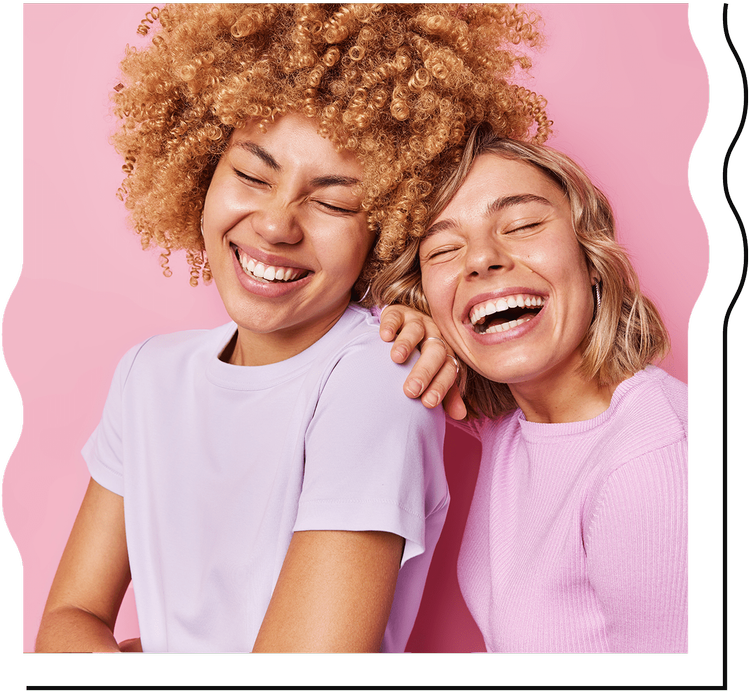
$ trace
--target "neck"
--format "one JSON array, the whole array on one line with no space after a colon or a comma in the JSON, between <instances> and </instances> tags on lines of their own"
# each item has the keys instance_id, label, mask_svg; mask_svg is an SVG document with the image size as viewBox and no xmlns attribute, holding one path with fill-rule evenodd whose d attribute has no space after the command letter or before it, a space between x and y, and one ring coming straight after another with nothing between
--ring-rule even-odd
<instances>
[{"instance_id":1,"label":"neck","mask_svg":"<svg viewBox=\"0 0 750 691\"><path fill-rule=\"evenodd\" d=\"M531 381L508 385L527 421L544 423L562 423L582 421L596 417L608 409L613 393L620 381L601 387L596 380L584 377L579 371L572 373L554 374Z\"/></svg>"},{"instance_id":2,"label":"neck","mask_svg":"<svg viewBox=\"0 0 750 691\"><path fill-rule=\"evenodd\" d=\"M315 323L313 329L308 324L296 329L275 331L268 333L258 333L244 328L238 325L237 331L220 356L221 360L233 365L244 366L260 366L272 364L286 360L302 352L319 340L338 322L346 308L346 304L343 309L329 319Z\"/></svg>"}]
</instances>

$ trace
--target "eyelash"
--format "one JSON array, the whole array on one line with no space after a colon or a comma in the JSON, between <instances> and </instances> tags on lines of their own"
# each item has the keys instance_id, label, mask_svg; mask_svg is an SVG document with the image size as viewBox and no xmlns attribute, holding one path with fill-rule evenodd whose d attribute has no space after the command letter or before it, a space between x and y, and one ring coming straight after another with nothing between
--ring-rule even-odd
<instances>
[{"instance_id":1,"label":"eyelash","mask_svg":"<svg viewBox=\"0 0 750 691\"><path fill-rule=\"evenodd\" d=\"M513 233L524 230L535 228L541 225L541 222L532 222L519 227L508 230L505 234Z\"/></svg>"},{"instance_id":2,"label":"eyelash","mask_svg":"<svg viewBox=\"0 0 750 691\"><path fill-rule=\"evenodd\" d=\"M264 181L254 177L246 174L236 169L234 169L235 174L240 178L249 182L256 184L267 185Z\"/></svg>"},{"instance_id":3,"label":"eyelash","mask_svg":"<svg viewBox=\"0 0 750 691\"><path fill-rule=\"evenodd\" d=\"M430 253L425 257L425 262L448 253L455 251L460 248L456 247L446 247L444 248L439 248L435 250Z\"/></svg>"},{"instance_id":4,"label":"eyelash","mask_svg":"<svg viewBox=\"0 0 750 691\"><path fill-rule=\"evenodd\" d=\"M534 228L538 228L542 226L542 221L535 221L532 223L527 223L517 228L514 228L507 232L513 233L517 232L521 230L533 230Z\"/></svg>"},{"instance_id":5,"label":"eyelash","mask_svg":"<svg viewBox=\"0 0 750 691\"><path fill-rule=\"evenodd\" d=\"M347 209L345 208L339 207L319 201L316 201L315 203L325 208L334 212L343 214L352 215L357 214L358 210Z\"/></svg>"}]
</instances>

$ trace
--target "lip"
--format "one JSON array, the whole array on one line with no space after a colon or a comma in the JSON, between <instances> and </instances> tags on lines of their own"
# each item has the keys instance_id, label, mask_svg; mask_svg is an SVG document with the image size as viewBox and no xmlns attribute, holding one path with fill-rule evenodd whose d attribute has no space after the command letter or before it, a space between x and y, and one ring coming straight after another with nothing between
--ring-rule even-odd
<instances>
[{"instance_id":1,"label":"lip","mask_svg":"<svg viewBox=\"0 0 750 691\"><path fill-rule=\"evenodd\" d=\"M264 264L309 271L314 272L311 268L300 263L283 256L271 254L254 247L250 247L234 241L229 241L231 251L234 255L234 249L237 248L249 257L257 262L260 262Z\"/></svg>"},{"instance_id":2,"label":"lip","mask_svg":"<svg viewBox=\"0 0 750 691\"><path fill-rule=\"evenodd\" d=\"M463 310L461 316L461 320L464 325L468 325L473 330L470 319L470 315L471 311L475 305L491 300L495 300L513 295L522 294L539 296L547 300L549 295L545 292L520 286L511 287L496 291L489 291L475 295L468 301Z\"/></svg>"},{"instance_id":3,"label":"lip","mask_svg":"<svg viewBox=\"0 0 750 691\"><path fill-rule=\"evenodd\" d=\"M261 297L272 298L281 298L297 292L305 288L313 279L315 272L296 262L291 262L285 258L263 252L255 248L249 249L233 241L230 245L234 270L240 284L247 292ZM235 247L240 249L252 259L266 264L310 271L306 276L295 281L285 282L265 282L247 275L240 264L236 255Z\"/></svg>"}]
</instances>

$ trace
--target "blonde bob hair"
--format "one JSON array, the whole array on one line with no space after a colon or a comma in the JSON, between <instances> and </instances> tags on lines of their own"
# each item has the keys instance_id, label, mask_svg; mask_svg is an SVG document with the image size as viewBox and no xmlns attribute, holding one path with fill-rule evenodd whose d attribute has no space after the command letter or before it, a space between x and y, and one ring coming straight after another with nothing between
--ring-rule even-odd
<instances>
[{"instance_id":1,"label":"blonde bob hair","mask_svg":"<svg viewBox=\"0 0 750 691\"><path fill-rule=\"evenodd\" d=\"M486 120L506 136L544 141L549 131L544 99L512 82L516 73L532 65L523 50L542 41L535 27L538 17L509 4L171 4L150 10L137 31L144 35L156 31L152 43L143 49L128 48L121 65L121 80L113 95L115 115L121 120L112 142L123 157L126 177L119 191L144 248L161 247L163 272L169 276L169 253L185 249L193 285L212 279L200 232L200 218L208 184L233 130L253 119L263 126L291 111L316 119L320 135L330 140L338 150L354 151L363 167L363 205L369 229L379 237L362 275L371 277L381 264L404 250L403 226L422 228L427 214L426 199L446 168L454 166L473 124Z\"/></svg>"},{"instance_id":2,"label":"blonde bob hair","mask_svg":"<svg viewBox=\"0 0 750 691\"><path fill-rule=\"evenodd\" d=\"M615 384L657 359L663 358L669 350L669 336L656 307L640 290L638 278L625 250L616 240L613 211L606 197L591 181L581 167L564 154L549 147L502 138L487 124L481 124L471 131L462 159L445 183L435 191L426 228L444 210L468 175L473 163L480 155L490 154L527 163L539 169L561 188L569 202L574 231L588 263L600 276L601 306L595 309L594 317L584 337L581 370L584 376L594 378L602 386ZM406 251L381 273L373 285L374 298L378 304L403 304L431 314L422 289L418 251L423 231L412 229ZM482 415L494 417L518 407L507 385L488 380L462 364L459 383L471 417Z\"/></svg>"}]
</instances>

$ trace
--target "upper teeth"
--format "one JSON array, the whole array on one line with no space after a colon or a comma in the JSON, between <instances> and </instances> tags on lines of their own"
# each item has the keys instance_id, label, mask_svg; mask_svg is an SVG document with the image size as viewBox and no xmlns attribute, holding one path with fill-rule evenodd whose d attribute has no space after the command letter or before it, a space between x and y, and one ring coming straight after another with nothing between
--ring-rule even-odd
<instances>
[{"instance_id":1,"label":"upper teeth","mask_svg":"<svg viewBox=\"0 0 750 691\"><path fill-rule=\"evenodd\" d=\"M246 274L269 281L275 280L284 281L295 280L305 274L307 270L294 268L267 265L259 261L254 260L245 254L239 249L237 255L241 266Z\"/></svg>"},{"instance_id":2,"label":"upper teeth","mask_svg":"<svg viewBox=\"0 0 750 691\"><path fill-rule=\"evenodd\" d=\"M472 325L475 325L486 316L512 308L519 307L540 307L544 305L545 299L537 295L513 295L480 303L472 307L469 317Z\"/></svg>"}]
</instances>

